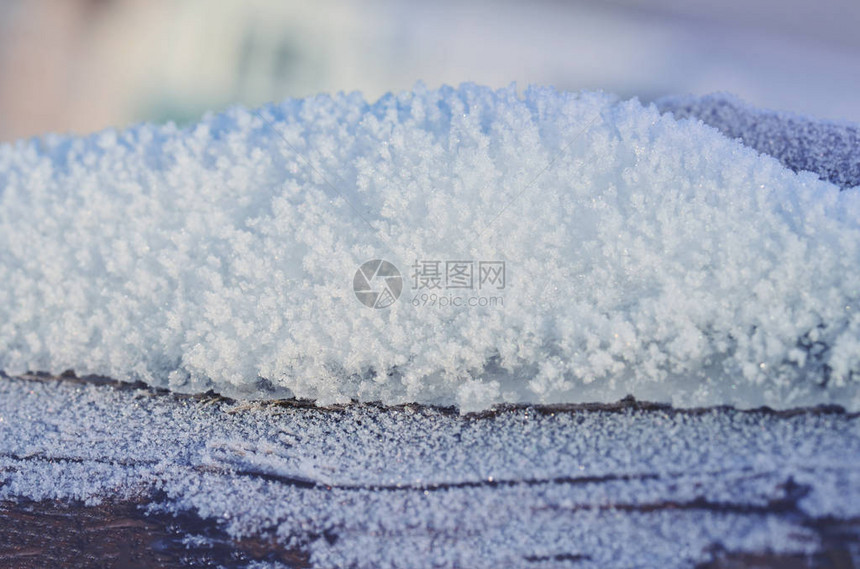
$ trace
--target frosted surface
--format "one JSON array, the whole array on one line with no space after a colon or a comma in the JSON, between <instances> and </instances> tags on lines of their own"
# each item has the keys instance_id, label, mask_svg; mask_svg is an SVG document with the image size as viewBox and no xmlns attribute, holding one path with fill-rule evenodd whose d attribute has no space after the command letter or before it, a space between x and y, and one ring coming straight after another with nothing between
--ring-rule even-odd
<instances>
[{"instance_id":1,"label":"frosted surface","mask_svg":"<svg viewBox=\"0 0 860 569\"><path fill-rule=\"evenodd\" d=\"M543 88L498 91L467 85L457 89L416 89L369 104L356 94L291 100L253 112L238 107L186 129L147 125L80 138L53 136L0 147L0 368L13 376L29 370L103 375L186 391L208 390L243 397L300 397L326 404L351 400L456 404L465 412L504 402L616 401L626 395L684 406L724 404L784 407L831 402L859 411L860 329L860 197L810 173L798 173L696 121L678 120L656 108L595 93L569 94ZM503 306L420 306L421 289L412 290L411 266L420 260L505 261L507 286L497 292ZM353 291L355 270L370 259L386 259L403 273L403 294L392 306L378 310L364 306Z\"/></svg>"},{"instance_id":2,"label":"frosted surface","mask_svg":"<svg viewBox=\"0 0 860 569\"><path fill-rule=\"evenodd\" d=\"M805 411L788 416L720 409L697 413L657 410L543 412L533 409L510 410L485 418L465 417L424 407L397 409L352 405L341 411L251 406L153 395L152 391L6 379L0 382L0 499L74 499L86 501L161 496L154 507L168 511L193 510L205 518L218 519L232 536L270 535L285 547L310 552L312 567L575 567L609 569L617 567L693 568L723 551L799 555L820 550L828 530L860 517L860 432L857 415Z\"/></svg>"},{"instance_id":3,"label":"frosted surface","mask_svg":"<svg viewBox=\"0 0 860 569\"><path fill-rule=\"evenodd\" d=\"M776 158L787 167L795 171L810 171L818 174L820 178L845 188L860 186L860 126L853 123L817 120L785 112L778 112L755 108L728 94L722 93L702 97L684 96L666 97L655 102L663 112L670 112L678 119L695 118L719 130L727 136L741 141L744 145Z\"/></svg>"}]
</instances>

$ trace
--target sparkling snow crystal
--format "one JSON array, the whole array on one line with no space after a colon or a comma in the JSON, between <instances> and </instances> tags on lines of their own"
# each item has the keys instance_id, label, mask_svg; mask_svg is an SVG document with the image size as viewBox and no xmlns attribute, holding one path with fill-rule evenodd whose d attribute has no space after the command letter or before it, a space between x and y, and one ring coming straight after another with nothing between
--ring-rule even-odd
<instances>
[{"instance_id":1,"label":"sparkling snow crystal","mask_svg":"<svg viewBox=\"0 0 860 569\"><path fill-rule=\"evenodd\" d=\"M236 108L187 128L146 125L79 138L53 136L0 147L0 368L13 375L32 370L99 374L187 391L210 390L249 397L296 396L327 404L351 399L456 404L466 411L501 403L618 400L626 394L683 405L789 406L835 402L860 411L860 200L857 193L790 169L705 125L598 93L571 94L544 88L498 90L468 86L392 94L370 105L357 94L291 100L255 111ZM356 270L371 259L385 259L402 273L400 297L384 309L365 306L354 291ZM445 279L420 278L419 269L461 261L505 264L505 286L480 289L477 267L472 289L450 290Z\"/></svg>"}]
</instances>

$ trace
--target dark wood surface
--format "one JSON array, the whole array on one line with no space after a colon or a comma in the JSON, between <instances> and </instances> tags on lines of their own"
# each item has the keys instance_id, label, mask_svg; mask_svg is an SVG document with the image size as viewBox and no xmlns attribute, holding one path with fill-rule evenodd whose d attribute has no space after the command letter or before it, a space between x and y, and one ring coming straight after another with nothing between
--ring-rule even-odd
<instances>
[{"instance_id":1,"label":"dark wood surface","mask_svg":"<svg viewBox=\"0 0 860 569\"><path fill-rule=\"evenodd\" d=\"M161 514L147 515L142 504L125 502L88 506L82 504L45 501L39 502L0 503L0 569L105 568L113 569L211 567L240 568L252 561L277 561L294 568L309 567L307 556L301 553L285 550L270 539L261 538L238 541L230 539L216 524L188 513L178 516ZM209 543L189 544L183 539L188 535L202 536Z\"/></svg>"}]
</instances>

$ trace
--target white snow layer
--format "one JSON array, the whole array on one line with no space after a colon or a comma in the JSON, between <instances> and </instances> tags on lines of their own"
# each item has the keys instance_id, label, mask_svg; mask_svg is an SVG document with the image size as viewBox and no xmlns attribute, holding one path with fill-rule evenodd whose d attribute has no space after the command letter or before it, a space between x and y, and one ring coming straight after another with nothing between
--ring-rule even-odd
<instances>
[{"instance_id":1,"label":"white snow layer","mask_svg":"<svg viewBox=\"0 0 860 569\"><path fill-rule=\"evenodd\" d=\"M485 416L461 416L427 407L385 408L352 404L339 411L274 406L262 409L226 402L205 402L142 390L4 378L0 383L0 501L23 498L98 501L135 498L170 513L191 510L205 518L218 520L232 537L269 536L283 547L308 552L313 567L604 568L648 567L674 569L700 567L722 553L810 554L827 548L828 528L850 530L860 515L860 420L857 415L804 411L785 414L718 409L699 412L621 410L554 412L526 408Z\"/></svg>"},{"instance_id":2,"label":"white snow layer","mask_svg":"<svg viewBox=\"0 0 860 569\"><path fill-rule=\"evenodd\" d=\"M467 86L391 94L370 105L357 94L290 100L252 112L238 107L187 128L146 125L79 138L51 136L0 147L0 368L13 375L32 370L103 375L186 391L214 390L237 397L306 397L324 404L351 400L456 404L466 412L505 402L615 401L627 394L682 406L725 404L784 407L833 402L860 411L860 197L806 172L796 173L696 120L678 120L651 107L597 93L566 93L544 88L494 90ZM439 261L506 262L504 289L414 289L414 267ZM403 274L403 295L388 308L372 309L359 302L352 288L357 267L370 259L386 259Z\"/></svg>"}]
</instances>

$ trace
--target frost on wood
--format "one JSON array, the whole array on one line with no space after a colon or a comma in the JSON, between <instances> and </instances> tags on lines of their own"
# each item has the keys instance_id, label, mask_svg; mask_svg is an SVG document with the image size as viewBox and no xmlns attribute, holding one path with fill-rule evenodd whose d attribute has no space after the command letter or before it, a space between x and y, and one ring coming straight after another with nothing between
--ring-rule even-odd
<instances>
[{"instance_id":1,"label":"frost on wood","mask_svg":"<svg viewBox=\"0 0 860 569\"><path fill-rule=\"evenodd\" d=\"M253 537L308 554L312 567L458 567L463 568L578 567L593 569L641 567L693 569L725 553L802 557L828 548L828 528L847 527L843 542L854 545L860 510L860 431L856 414L808 411L784 413L719 409L687 413L668 409L552 412L528 407L468 418L422 406L399 408L350 405L338 411L199 400L130 389L4 378L0 383L0 500L81 500L88 503L137 498L157 511L191 511L218 524L234 538Z\"/></svg>"},{"instance_id":2,"label":"frost on wood","mask_svg":"<svg viewBox=\"0 0 860 569\"><path fill-rule=\"evenodd\" d=\"M464 410L484 409L500 402L616 401L625 395L683 406L725 404L782 407L835 402L857 411L860 362L860 198L806 172L798 173L697 121L678 120L654 107L595 93L570 94L542 88L494 90L470 85L386 96L371 105L356 94L293 100L252 111L236 108L187 128L145 125L78 138L51 136L0 147L0 368L13 375L29 370L89 372L184 391L214 390L238 397L305 397L325 404L350 400L457 404ZM417 260L504 260L508 276L502 306L413 306L410 272ZM370 259L386 259L404 273L401 299L386 309L366 308L352 290L355 269Z\"/></svg>"}]
</instances>

